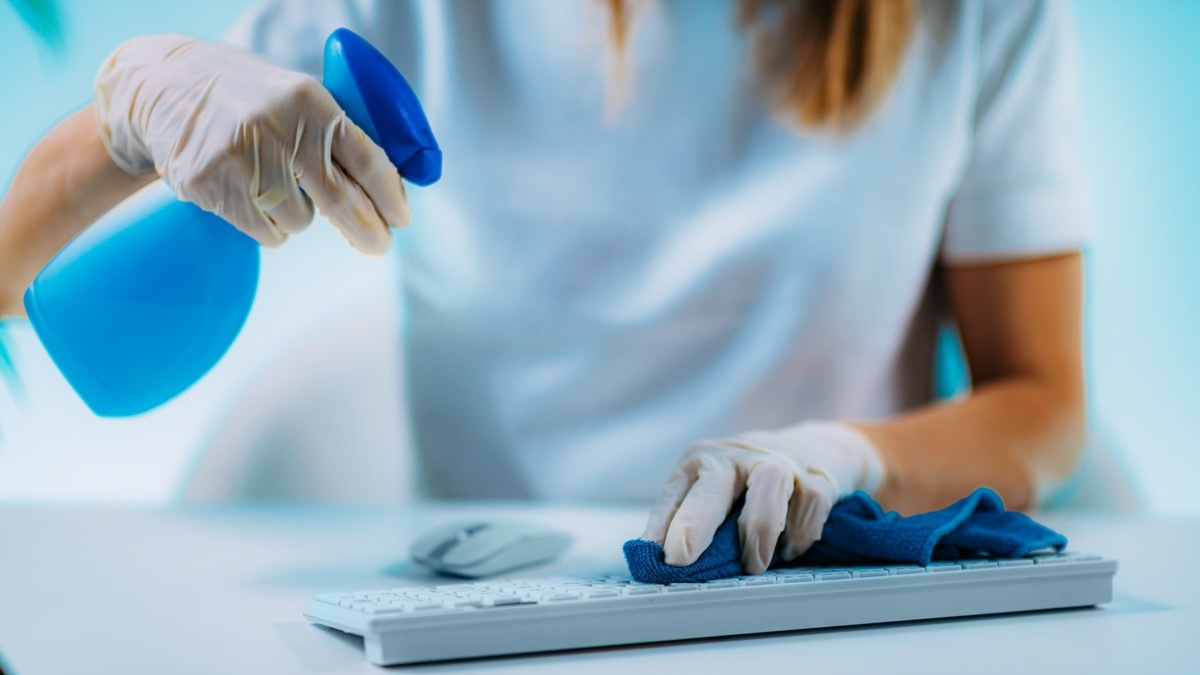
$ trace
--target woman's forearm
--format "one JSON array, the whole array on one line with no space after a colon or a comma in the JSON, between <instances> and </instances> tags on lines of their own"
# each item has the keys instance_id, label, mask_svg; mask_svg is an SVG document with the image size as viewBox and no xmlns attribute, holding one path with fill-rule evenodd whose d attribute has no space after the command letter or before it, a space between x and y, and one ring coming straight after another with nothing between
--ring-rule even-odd
<instances>
[{"instance_id":1,"label":"woman's forearm","mask_svg":"<svg viewBox=\"0 0 1200 675\"><path fill-rule=\"evenodd\" d=\"M995 488L1010 508L1023 509L1035 507L1039 485L1065 479L1073 468L1086 434L1084 365L1082 355L1083 259L1078 251L1037 258L948 266L943 270L944 290L970 367L973 389L966 399L927 406L882 422L859 425L879 448L886 465L886 479L877 494L883 504L907 513L943 507L981 485Z\"/></svg>"},{"instance_id":2,"label":"woman's forearm","mask_svg":"<svg viewBox=\"0 0 1200 675\"><path fill-rule=\"evenodd\" d=\"M982 484L997 490L1009 508L1026 509L1034 507L1038 482L1062 480L1069 474L1080 452L1086 431L1082 387L1058 386L1031 378L1016 376L979 385L968 399L931 405L885 422L857 425L878 446L887 466L886 480L876 494L882 505L908 514L942 508Z\"/></svg>"},{"instance_id":3,"label":"woman's forearm","mask_svg":"<svg viewBox=\"0 0 1200 675\"><path fill-rule=\"evenodd\" d=\"M114 164L102 142L93 108L89 105L69 117L39 141L23 162L0 206L0 315L24 315L22 297L25 290L44 266L64 245L105 212L153 180L155 175L130 176Z\"/></svg>"}]
</instances>

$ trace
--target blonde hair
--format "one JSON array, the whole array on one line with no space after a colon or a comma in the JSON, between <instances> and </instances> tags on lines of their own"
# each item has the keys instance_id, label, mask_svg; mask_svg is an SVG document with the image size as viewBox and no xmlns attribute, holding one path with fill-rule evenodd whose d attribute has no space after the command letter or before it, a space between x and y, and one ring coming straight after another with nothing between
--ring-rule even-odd
<instances>
[{"instance_id":1,"label":"blonde hair","mask_svg":"<svg viewBox=\"0 0 1200 675\"><path fill-rule=\"evenodd\" d=\"M900 69L916 20L913 0L738 0L737 23L752 34L757 63L769 85L772 102L786 116L807 128L851 129L861 123L885 96ZM612 27L611 40L620 61L628 45L632 14L626 0L607 0Z\"/></svg>"}]
</instances>

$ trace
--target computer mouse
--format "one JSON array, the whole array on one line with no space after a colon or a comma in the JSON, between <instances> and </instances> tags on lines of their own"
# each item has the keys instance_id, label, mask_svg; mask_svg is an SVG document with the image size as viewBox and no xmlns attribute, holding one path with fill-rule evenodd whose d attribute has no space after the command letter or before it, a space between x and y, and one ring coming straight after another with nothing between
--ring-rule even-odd
<instances>
[{"instance_id":1,"label":"computer mouse","mask_svg":"<svg viewBox=\"0 0 1200 675\"><path fill-rule=\"evenodd\" d=\"M494 575L548 562L565 552L574 540L571 535L539 524L517 521L487 521L480 520L454 523L438 527L418 539L411 547L410 555L414 561L443 574L472 578Z\"/></svg>"}]
</instances>

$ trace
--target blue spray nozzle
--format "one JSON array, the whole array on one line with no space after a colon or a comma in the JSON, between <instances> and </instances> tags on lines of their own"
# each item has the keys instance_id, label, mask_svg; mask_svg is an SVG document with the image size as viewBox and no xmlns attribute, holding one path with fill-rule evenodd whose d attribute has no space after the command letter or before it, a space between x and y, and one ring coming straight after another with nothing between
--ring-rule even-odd
<instances>
[{"instance_id":1,"label":"blue spray nozzle","mask_svg":"<svg viewBox=\"0 0 1200 675\"><path fill-rule=\"evenodd\" d=\"M442 155L419 101L406 80L384 55L363 38L344 27L331 33L325 44L323 83L351 119L385 150L389 159L407 180L421 186L430 185L440 179Z\"/></svg>"},{"instance_id":2,"label":"blue spray nozzle","mask_svg":"<svg viewBox=\"0 0 1200 675\"><path fill-rule=\"evenodd\" d=\"M244 325L257 289L260 261L259 245L220 218L192 204L158 198L106 216L71 242L43 269L25 294L24 302L33 327L56 365L91 410L101 416L128 416L154 409L192 386L222 358ZM391 63L368 42L345 28L331 34L325 46L325 85L345 112L382 148L404 178L418 185L430 185L441 176L441 154L416 95Z\"/></svg>"}]
</instances>

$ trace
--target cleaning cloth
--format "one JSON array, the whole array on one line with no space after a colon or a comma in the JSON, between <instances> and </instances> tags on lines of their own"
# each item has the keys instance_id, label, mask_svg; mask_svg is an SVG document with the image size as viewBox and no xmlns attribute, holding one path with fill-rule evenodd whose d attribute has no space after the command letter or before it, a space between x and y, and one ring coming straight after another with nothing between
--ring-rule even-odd
<instances>
[{"instance_id":1,"label":"cleaning cloth","mask_svg":"<svg viewBox=\"0 0 1200 675\"><path fill-rule=\"evenodd\" d=\"M970 495L941 510L905 517L895 512L886 512L866 493L856 492L835 504L824 526L821 538L803 556L786 564L792 566L886 564L911 564L928 565L931 561L987 557L1019 557L1044 549L1062 550L1068 544L1065 537L1018 512L1006 511L1000 497L989 488L979 488ZM693 565L675 568L665 564L663 548L655 542L638 539L627 541L622 548L633 580L646 583L696 582L742 575L737 519L742 507L740 499L717 530L711 544ZM776 556L771 567L785 564Z\"/></svg>"}]
</instances>

